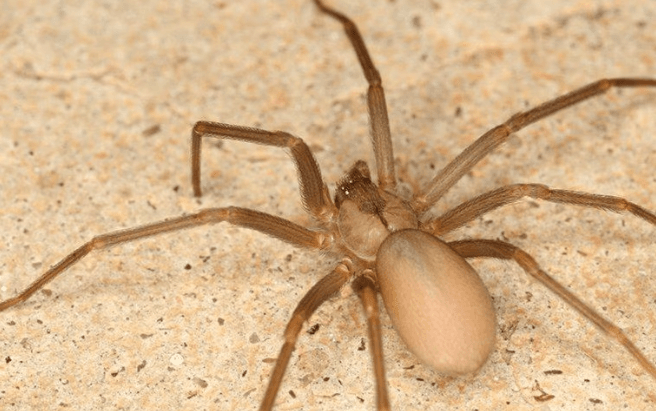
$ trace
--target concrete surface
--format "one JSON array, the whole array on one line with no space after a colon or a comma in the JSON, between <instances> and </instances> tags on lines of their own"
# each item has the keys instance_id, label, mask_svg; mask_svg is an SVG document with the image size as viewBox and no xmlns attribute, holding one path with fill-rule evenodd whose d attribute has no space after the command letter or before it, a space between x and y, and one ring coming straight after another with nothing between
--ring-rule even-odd
<instances>
[{"instance_id":1,"label":"concrete surface","mask_svg":"<svg viewBox=\"0 0 656 411\"><path fill-rule=\"evenodd\" d=\"M189 180L189 129L199 119L290 131L310 143L330 185L359 157L371 161L362 74L339 26L306 1L147 1L117 6L113 2L7 1L0 16L0 299L8 298L94 234L155 221L211 206L240 205L307 222L298 197L294 168L283 151L231 142L204 144L203 199L192 198ZM288 317L305 291L332 266L332 259L295 249L247 230L220 225L170 234L94 253L25 303L0 314L0 407L4 410L257 410ZM635 1L357 2L329 1L356 21L385 80L397 158L402 170L423 182L481 133L516 112L604 76L656 76L656 2ZM384 337L391 398L396 410L643 410L656 408L656 382L624 351L509 262L475 261L494 298L499 322L497 349L478 375L458 379L441 377L420 364L404 347L384 316ZM622 196L656 211L656 90L621 90L574 108L521 132L467 175L436 208L436 213L484 191L510 182L540 182L558 187ZM448 238L504 238L530 252L547 271L622 328L656 362L656 260L653 228L635 217L529 201L492 213ZM357 300L347 295L324 306L308 325L320 324L317 334L303 334L279 396L277 410L374 410L373 381L365 326Z\"/></svg>"}]
</instances>

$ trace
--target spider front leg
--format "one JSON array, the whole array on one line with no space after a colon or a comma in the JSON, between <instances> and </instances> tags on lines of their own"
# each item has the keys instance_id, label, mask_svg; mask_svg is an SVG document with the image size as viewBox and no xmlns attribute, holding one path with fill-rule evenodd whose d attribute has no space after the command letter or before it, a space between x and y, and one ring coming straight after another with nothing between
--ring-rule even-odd
<instances>
[{"instance_id":1,"label":"spider front leg","mask_svg":"<svg viewBox=\"0 0 656 411\"><path fill-rule=\"evenodd\" d=\"M385 411L391 409L387 388L387 380L385 374L384 360L382 342L382 336L380 320L380 313L378 304L376 287L371 270L364 270L362 274L353 283L353 287L358 294L363 306L366 318L376 381L376 402L378 411Z\"/></svg>"},{"instance_id":2,"label":"spider front leg","mask_svg":"<svg viewBox=\"0 0 656 411\"><path fill-rule=\"evenodd\" d=\"M527 253L512 244L498 240L465 240L448 243L448 245L464 258L485 257L501 259L512 259L527 273L547 287L551 291L595 325L604 333L624 346L629 352L652 377L656 379L656 368L629 339L620 328L604 318L540 268L536 261Z\"/></svg>"},{"instance_id":3,"label":"spider front leg","mask_svg":"<svg viewBox=\"0 0 656 411\"><path fill-rule=\"evenodd\" d=\"M285 340L273 370L262 402L260 408L261 411L270 411L272 408L297 340L303 324L315 312L318 307L338 292L341 287L353 276L353 268L349 260L345 259L330 273L317 282L305 295L298 304L292 315L292 317L288 323L284 333Z\"/></svg>"},{"instance_id":4,"label":"spider front leg","mask_svg":"<svg viewBox=\"0 0 656 411\"><path fill-rule=\"evenodd\" d=\"M290 149L294 161L297 168L302 202L308 211L319 221L328 222L336 212L336 208L332 201L327 187L321 176L321 172L315 158L307 145L303 140L288 133L280 131L271 131L206 121L198 121L192 129L191 152L191 162L192 184L195 196L201 196L200 175L201 138L206 137L224 138L265 145Z\"/></svg>"},{"instance_id":5,"label":"spider front leg","mask_svg":"<svg viewBox=\"0 0 656 411\"><path fill-rule=\"evenodd\" d=\"M441 236L458 228L480 216L502 206L510 204L526 197L552 202L589 207L616 212L628 211L637 216L656 226L656 215L634 203L628 201L620 197L594 194L565 190L553 189L541 184L515 184L506 186L490 191L465 202L451 210L425 224L425 229L437 236Z\"/></svg>"},{"instance_id":6,"label":"spider front leg","mask_svg":"<svg viewBox=\"0 0 656 411\"><path fill-rule=\"evenodd\" d=\"M234 207L205 209L193 214L141 226L100 235L95 237L71 253L44 273L25 289L16 296L0 302L0 312L26 300L53 279L94 250L107 248L118 244L125 243L160 234L213 223L226 222L239 226L256 230L272 236L299 247L307 248L324 249L329 247L330 239L322 232L309 230L301 226L281 218L249 209Z\"/></svg>"},{"instance_id":7,"label":"spider front leg","mask_svg":"<svg viewBox=\"0 0 656 411\"><path fill-rule=\"evenodd\" d=\"M342 13L323 4L322 0L315 0L315 4L325 13L337 20L342 24L345 32L355 51L364 74L369 86L367 93L367 102L370 120L371 134L377 170L378 183L381 188L391 191L396 187L396 177L394 163L393 148L386 102L381 77L370 56L363 39L355 23Z\"/></svg>"},{"instance_id":8,"label":"spider front leg","mask_svg":"<svg viewBox=\"0 0 656 411\"><path fill-rule=\"evenodd\" d=\"M466 173L484 157L507 140L510 135L541 119L586 100L604 93L612 88L645 87L656 87L656 79L644 78L614 78L599 80L566 94L546 102L527 111L516 113L503 123L493 128L482 135L446 166L438 172L428 185L414 200L414 208L419 212L423 212L431 207Z\"/></svg>"}]
</instances>

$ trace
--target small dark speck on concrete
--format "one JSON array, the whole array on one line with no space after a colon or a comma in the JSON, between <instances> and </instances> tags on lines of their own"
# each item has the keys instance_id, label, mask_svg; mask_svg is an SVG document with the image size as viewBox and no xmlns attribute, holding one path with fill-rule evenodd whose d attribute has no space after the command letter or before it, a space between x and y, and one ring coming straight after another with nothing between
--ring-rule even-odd
<instances>
[{"instance_id":1,"label":"small dark speck on concrete","mask_svg":"<svg viewBox=\"0 0 656 411\"><path fill-rule=\"evenodd\" d=\"M257 334L254 331L249 338L249 342L252 343L256 343L260 342L260 340Z\"/></svg>"},{"instance_id":2,"label":"small dark speck on concrete","mask_svg":"<svg viewBox=\"0 0 656 411\"><path fill-rule=\"evenodd\" d=\"M146 365L147 363L144 359L137 367L137 372L141 371Z\"/></svg>"},{"instance_id":3,"label":"small dark speck on concrete","mask_svg":"<svg viewBox=\"0 0 656 411\"><path fill-rule=\"evenodd\" d=\"M223 325L225 322L226 321L222 318L218 318L218 320L217 320L219 325Z\"/></svg>"},{"instance_id":4,"label":"small dark speck on concrete","mask_svg":"<svg viewBox=\"0 0 656 411\"><path fill-rule=\"evenodd\" d=\"M193 380L195 384L196 384L202 388L206 388L208 385L208 383L204 380L200 378L196 377Z\"/></svg>"},{"instance_id":5,"label":"small dark speck on concrete","mask_svg":"<svg viewBox=\"0 0 656 411\"><path fill-rule=\"evenodd\" d=\"M149 127L143 130L142 133L143 136L150 136L158 133L161 129L160 125L159 124L155 124L155 125Z\"/></svg>"},{"instance_id":6,"label":"small dark speck on concrete","mask_svg":"<svg viewBox=\"0 0 656 411\"><path fill-rule=\"evenodd\" d=\"M289 393L292 398L296 398L296 395L293 390L290 390Z\"/></svg>"}]
</instances>

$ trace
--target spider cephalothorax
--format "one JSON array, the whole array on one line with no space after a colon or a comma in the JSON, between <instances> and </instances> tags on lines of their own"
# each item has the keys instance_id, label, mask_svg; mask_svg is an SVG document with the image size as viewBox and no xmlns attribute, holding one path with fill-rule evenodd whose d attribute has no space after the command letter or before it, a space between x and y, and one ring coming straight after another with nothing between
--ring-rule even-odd
<instances>
[{"instance_id":1,"label":"spider cephalothorax","mask_svg":"<svg viewBox=\"0 0 656 411\"><path fill-rule=\"evenodd\" d=\"M341 239L347 248L357 257L367 261L374 261L380 245L390 233L404 229L418 229L419 223L415 214L408 203L395 195L384 191L372 182L369 170L365 162L358 160L337 185L335 203L339 210L337 219Z\"/></svg>"}]
</instances>

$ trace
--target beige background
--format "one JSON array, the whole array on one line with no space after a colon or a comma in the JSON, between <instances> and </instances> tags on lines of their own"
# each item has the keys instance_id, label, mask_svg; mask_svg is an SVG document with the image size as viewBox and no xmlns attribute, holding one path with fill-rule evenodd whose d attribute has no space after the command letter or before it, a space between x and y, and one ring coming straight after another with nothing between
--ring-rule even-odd
<instances>
[{"instance_id":1,"label":"beige background","mask_svg":"<svg viewBox=\"0 0 656 411\"><path fill-rule=\"evenodd\" d=\"M299 201L294 169L284 151L229 142L204 144L203 199L192 198L189 180L189 129L198 118L292 132L304 138L314 150L330 187L356 158L371 160L363 95L366 84L339 26L306 1L144 1L127 5L87 1L72 8L66 1L6 2L0 18L0 299L9 297L94 234L159 220L211 206L240 205L307 222ZM27 302L0 314L0 408L5 410L56 409L164 410L257 409L289 315L305 291L332 266L332 259L294 249L257 233L222 225L171 234L94 253ZM385 1L351 2L330 1L357 21L385 81L397 159L421 183L481 133L516 112L604 76L656 76L656 1L509 1L485 2ZM473 377L443 378L420 364L407 352L384 315L384 335L391 399L397 410L606 410L655 408L656 384L631 358L510 262L475 261L498 308L498 346L486 367ZM541 182L552 186L623 196L655 211L656 90L623 90L579 106L521 132L467 175L437 208L439 212L485 190L513 182ZM623 329L656 362L656 261L653 228L634 217L532 201L489 214L448 238L504 238L527 250L553 275ZM302 336L280 394L278 410L373 410L373 381L365 326L357 300L350 296L327 303L309 323L321 325L317 334ZM157 124L160 132L143 133Z\"/></svg>"}]
</instances>

